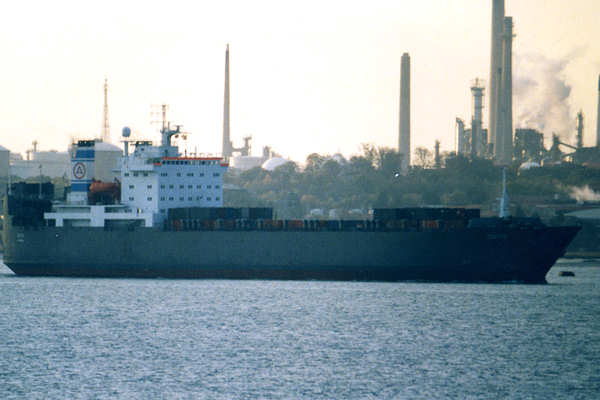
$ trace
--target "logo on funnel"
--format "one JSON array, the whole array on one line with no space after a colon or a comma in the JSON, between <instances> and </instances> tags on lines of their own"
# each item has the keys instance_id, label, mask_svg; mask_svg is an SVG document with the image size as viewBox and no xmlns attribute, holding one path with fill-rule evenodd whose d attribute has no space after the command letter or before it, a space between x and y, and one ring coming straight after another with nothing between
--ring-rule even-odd
<instances>
[{"instance_id":1,"label":"logo on funnel","mask_svg":"<svg viewBox=\"0 0 600 400\"><path fill-rule=\"evenodd\" d=\"M79 162L73 166L73 176L77 179L82 179L85 177L86 173L86 168L84 164Z\"/></svg>"}]
</instances>

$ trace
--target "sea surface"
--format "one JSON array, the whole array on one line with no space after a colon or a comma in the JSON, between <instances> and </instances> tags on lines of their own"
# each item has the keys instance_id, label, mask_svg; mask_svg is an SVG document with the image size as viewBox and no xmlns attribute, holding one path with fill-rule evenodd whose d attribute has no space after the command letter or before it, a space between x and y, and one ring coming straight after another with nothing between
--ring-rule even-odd
<instances>
[{"instance_id":1,"label":"sea surface","mask_svg":"<svg viewBox=\"0 0 600 400\"><path fill-rule=\"evenodd\" d=\"M549 285L493 284L453 284L204 280L32 278L15 276L0 264L0 398L53 399L87 398L273 399L600 399L600 261L561 260L548 274ZM558 277L560 270L572 270L576 277Z\"/></svg>"}]
</instances>

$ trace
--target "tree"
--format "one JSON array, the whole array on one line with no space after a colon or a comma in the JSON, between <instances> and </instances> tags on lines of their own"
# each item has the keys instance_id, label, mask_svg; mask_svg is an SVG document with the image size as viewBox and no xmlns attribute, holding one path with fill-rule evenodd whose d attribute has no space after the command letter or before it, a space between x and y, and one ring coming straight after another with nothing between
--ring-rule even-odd
<instances>
[{"instance_id":1,"label":"tree","mask_svg":"<svg viewBox=\"0 0 600 400\"><path fill-rule=\"evenodd\" d=\"M422 147L417 147L415 150L415 159L413 164L418 167L425 169L426 168L430 168L434 165L433 155L431 151L426 148Z\"/></svg>"}]
</instances>

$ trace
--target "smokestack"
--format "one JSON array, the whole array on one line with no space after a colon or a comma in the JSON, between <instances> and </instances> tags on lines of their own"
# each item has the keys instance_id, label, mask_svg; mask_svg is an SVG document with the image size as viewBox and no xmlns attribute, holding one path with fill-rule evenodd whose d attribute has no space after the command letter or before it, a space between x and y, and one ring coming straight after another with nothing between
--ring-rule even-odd
<instances>
[{"instance_id":1,"label":"smokestack","mask_svg":"<svg viewBox=\"0 0 600 400\"><path fill-rule=\"evenodd\" d=\"M403 173L407 172L410 164L410 57L408 53L404 53L401 58L401 73L400 96L400 107L399 130L399 152L402 156L401 166L401 170Z\"/></svg>"},{"instance_id":2,"label":"smokestack","mask_svg":"<svg viewBox=\"0 0 600 400\"><path fill-rule=\"evenodd\" d=\"M496 154L497 142L497 114L499 113L500 99L501 74L502 68L502 35L504 27L504 19L505 9L504 0L492 0L491 47L490 72L490 84L488 96L489 98L489 119L488 123L489 141L493 148L494 154Z\"/></svg>"},{"instance_id":3,"label":"smokestack","mask_svg":"<svg viewBox=\"0 0 600 400\"><path fill-rule=\"evenodd\" d=\"M511 163L512 159L513 124L512 111L512 52L513 22L512 17L505 17L504 22L503 45L503 61L501 77L501 84L499 88L500 96L497 98L500 100L499 107L500 112L496 116L497 120L496 127L496 162L503 165L507 165Z\"/></svg>"},{"instance_id":4,"label":"smokestack","mask_svg":"<svg viewBox=\"0 0 600 400\"><path fill-rule=\"evenodd\" d=\"M577 148L580 149L583 147L583 133L584 127L583 116L583 112L580 110L577 115L577 123L576 127L577 131Z\"/></svg>"},{"instance_id":5,"label":"smokestack","mask_svg":"<svg viewBox=\"0 0 600 400\"><path fill-rule=\"evenodd\" d=\"M482 117L483 99L483 91L484 89L477 77L471 87L473 99L473 111L471 128L472 134L472 141L471 139L472 146L471 153L472 157L480 155L483 153Z\"/></svg>"},{"instance_id":6,"label":"smokestack","mask_svg":"<svg viewBox=\"0 0 600 400\"><path fill-rule=\"evenodd\" d=\"M597 120L597 142L596 146L600 148L600 76L599 74L598 85L598 101Z\"/></svg>"},{"instance_id":7,"label":"smokestack","mask_svg":"<svg viewBox=\"0 0 600 400\"><path fill-rule=\"evenodd\" d=\"M222 156L227 160L232 154L232 144L230 138L230 103L229 80L229 45L228 43L226 48L225 65L225 78L224 101L223 128Z\"/></svg>"}]
</instances>

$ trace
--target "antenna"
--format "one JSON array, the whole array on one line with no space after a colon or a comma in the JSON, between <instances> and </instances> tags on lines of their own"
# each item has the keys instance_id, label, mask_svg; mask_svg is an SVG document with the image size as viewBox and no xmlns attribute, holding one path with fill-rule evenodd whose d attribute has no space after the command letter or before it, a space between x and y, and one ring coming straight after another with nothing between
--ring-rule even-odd
<instances>
[{"instance_id":1,"label":"antenna","mask_svg":"<svg viewBox=\"0 0 600 400\"><path fill-rule=\"evenodd\" d=\"M171 123L167 119L167 110L171 107L167 104L164 103L160 105L151 105L151 124L160 124L160 131L167 129Z\"/></svg>"},{"instance_id":2,"label":"antenna","mask_svg":"<svg viewBox=\"0 0 600 400\"><path fill-rule=\"evenodd\" d=\"M226 48L225 63L225 75L224 98L223 126L223 135L222 154L223 158L227 159L232 156L233 147L230 136L230 89L229 66L229 45L228 43Z\"/></svg>"},{"instance_id":3,"label":"antenna","mask_svg":"<svg viewBox=\"0 0 600 400\"><path fill-rule=\"evenodd\" d=\"M510 217L509 200L509 198L507 194L506 185L506 167L507 166L503 167L503 186L502 195L499 200L500 200L500 204L499 217L501 218L505 218Z\"/></svg>"},{"instance_id":4,"label":"antenna","mask_svg":"<svg viewBox=\"0 0 600 400\"><path fill-rule=\"evenodd\" d=\"M110 127L109 123L108 104L108 88L107 79L105 76L104 89L104 104L103 119L102 142L110 142Z\"/></svg>"}]
</instances>

